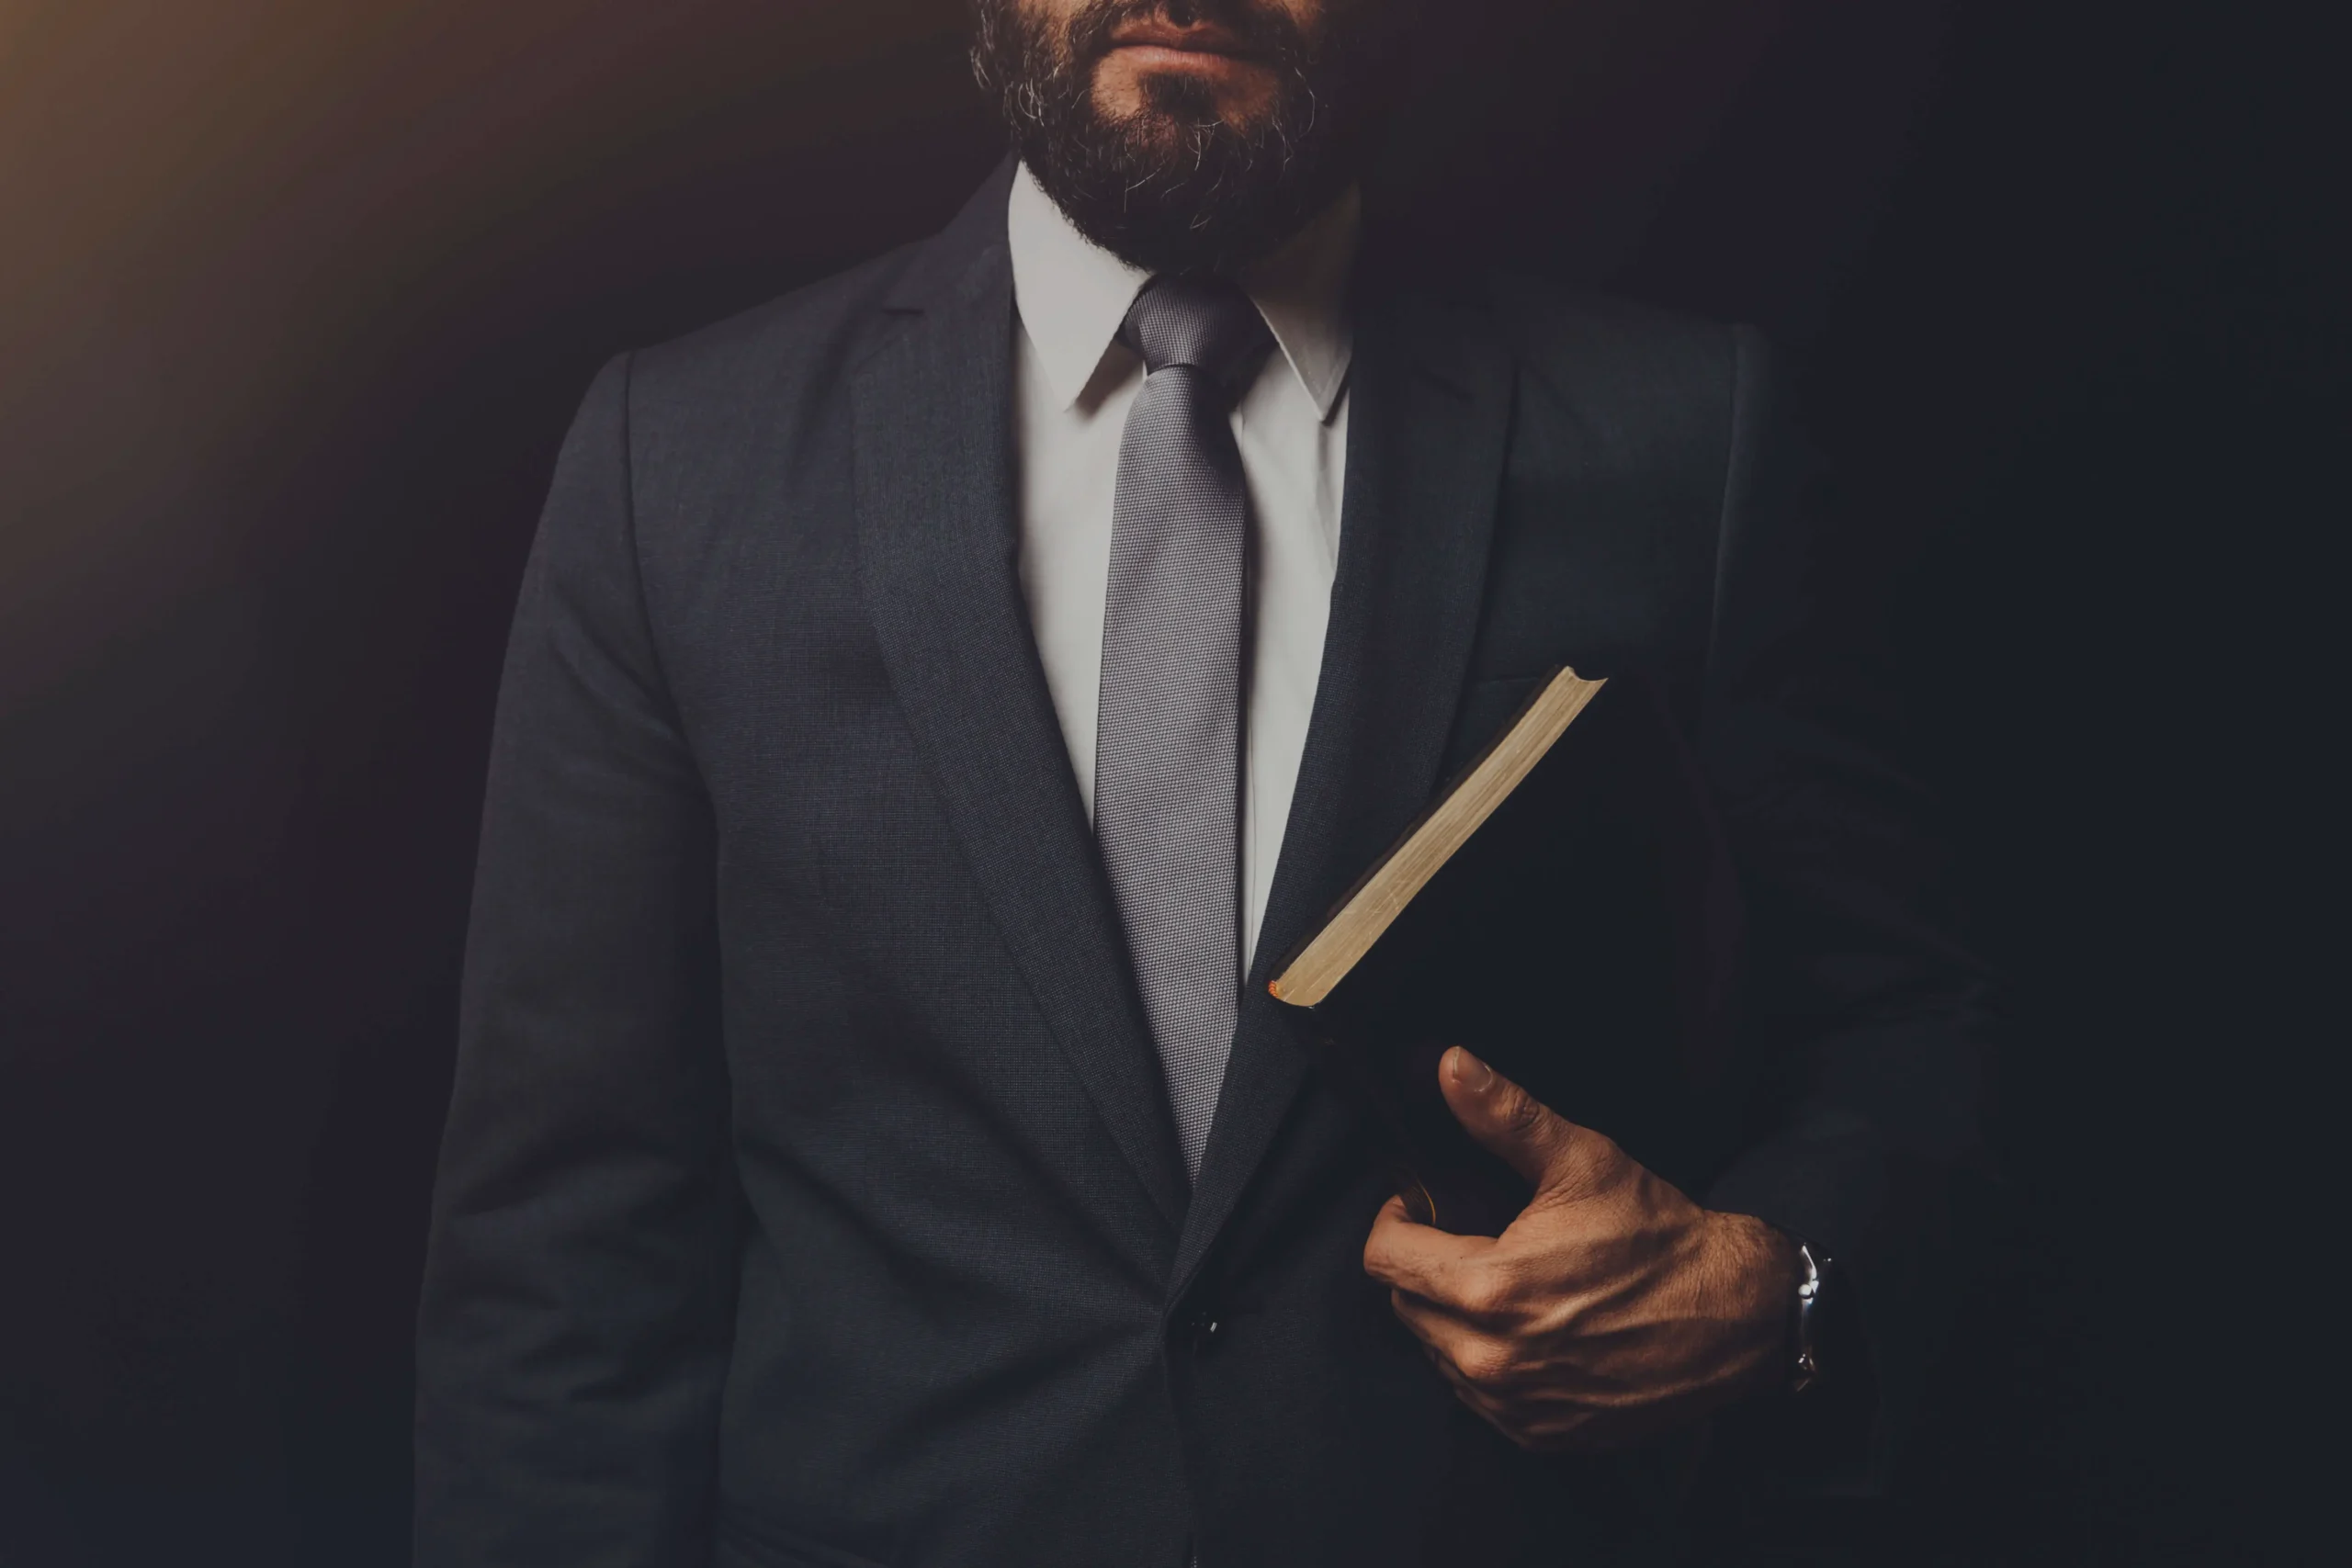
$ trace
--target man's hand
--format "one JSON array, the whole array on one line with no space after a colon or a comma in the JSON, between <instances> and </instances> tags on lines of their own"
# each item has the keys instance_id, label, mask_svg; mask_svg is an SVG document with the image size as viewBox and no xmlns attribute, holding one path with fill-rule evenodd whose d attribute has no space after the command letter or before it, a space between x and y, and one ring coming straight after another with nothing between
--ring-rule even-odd
<instances>
[{"instance_id":1,"label":"man's hand","mask_svg":"<svg viewBox=\"0 0 2352 1568\"><path fill-rule=\"evenodd\" d=\"M1460 1236L1413 1223L1398 1198L1382 1209L1364 1247L1366 1271L1391 1288L1393 1306L1466 1404L1520 1446L1537 1450L1609 1449L1685 1423L1779 1378L1798 1267L1794 1245L1758 1218L1705 1210L1629 1157L1609 1137L1569 1122L1458 1046L1440 1062L1441 1087L1459 1122L1481 1143L1536 1185L1528 1206L1498 1238Z\"/></svg>"}]
</instances>

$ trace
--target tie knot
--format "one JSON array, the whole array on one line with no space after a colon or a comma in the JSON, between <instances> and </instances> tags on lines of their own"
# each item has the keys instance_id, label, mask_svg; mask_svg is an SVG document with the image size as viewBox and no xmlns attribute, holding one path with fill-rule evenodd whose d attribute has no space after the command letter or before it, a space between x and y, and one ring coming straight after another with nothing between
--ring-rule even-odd
<instances>
[{"instance_id":1,"label":"tie knot","mask_svg":"<svg viewBox=\"0 0 2352 1568\"><path fill-rule=\"evenodd\" d=\"M1162 278L1148 283L1131 304L1120 335L1142 357L1149 373L1175 365L1196 367L1218 381L1231 381L1270 342L1270 334L1257 309L1240 288L1230 281Z\"/></svg>"}]
</instances>

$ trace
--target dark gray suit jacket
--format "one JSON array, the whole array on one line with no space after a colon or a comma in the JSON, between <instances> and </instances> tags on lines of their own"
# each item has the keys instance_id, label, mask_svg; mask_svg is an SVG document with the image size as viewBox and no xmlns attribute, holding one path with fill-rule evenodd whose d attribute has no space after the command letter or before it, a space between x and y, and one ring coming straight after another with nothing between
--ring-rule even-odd
<instances>
[{"instance_id":1,"label":"dark gray suit jacket","mask_svg":"<svg viewBox=\"0 0 2352 1568\"><path fill-rule=\"evenodd\" d=\"M1009 390L1013 317L1000 175L942 235L602 373L565 446L522 594L499 709L464 993L460 1060L441 1165L420 1332L418 1557L439 1565L1183 1564L1409 1563L1464 1551L1447 1511L1476 1497L1487 1561L1581 1561L1638 1530L1655 1477L1639 1460L1565 1464L1520 1457L1461 1411L1360 1270L1362 1240L1386 1191L1355 1121L1313 1076L1281 1008L1250 986L1203 1172L1189 1194L1154 1054L1023 610L1016 575ZM1981 981L1941 934L1939 863L1872 730L1871 667L1841 643L1809 492L1777 439L1762 361L1747 334L1498 279L1389 276L1369 251L1360 278L1343 536L1320 686L1259 957L1275 962L1548 665L1654 673L1708 760L1749 900L1756 984L1739 1113L1671 1172L1696 1190L1819 1240L1855 1268L1885 1405L1899 1404L1931 1322L1934 1198L1973 1148Z\"/></svg>"}]
</instances>

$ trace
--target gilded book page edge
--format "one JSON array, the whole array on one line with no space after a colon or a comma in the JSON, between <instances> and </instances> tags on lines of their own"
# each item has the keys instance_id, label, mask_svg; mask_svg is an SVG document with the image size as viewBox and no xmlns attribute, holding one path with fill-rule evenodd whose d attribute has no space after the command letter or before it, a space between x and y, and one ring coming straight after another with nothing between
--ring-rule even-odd
<instances>
[{"instance_id":1,"label":"gilded book page edge","mask_svg":"<svg viewBox=\"0 0 2352 1568\"><path fill-rule=\"evenodd\" d=\"M1268 988L1277 999L1293 1006L1312 1007L1323 1001L1380 938L1398 915L1540 762L1607 681L1584 679L1565 666L1555 672L1489 749L1374 867Z\"/></svg>"}]
</instances>

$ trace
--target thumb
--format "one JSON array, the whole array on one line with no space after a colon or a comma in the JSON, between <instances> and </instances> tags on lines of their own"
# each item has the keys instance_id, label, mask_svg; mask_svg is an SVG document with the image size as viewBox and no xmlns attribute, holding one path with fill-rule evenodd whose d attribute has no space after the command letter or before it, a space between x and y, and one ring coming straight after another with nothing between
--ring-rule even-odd
<instances>
[{"instance_id":1,"label":"thumb","mask_svg":"<svg viewBox=\"0 0 2352 1568\"><path fill-rule=\"evenodd\" d=\"M1442 1091L1458 1122L1478 1142L1541 1190L1557 1185L1566 1178L1572 1155L1583 1153L1577 1144L1599 1137L1565 1119L1462 1046L1446 1051L1438 1067Z\"/></svg>"}]
</instances>

